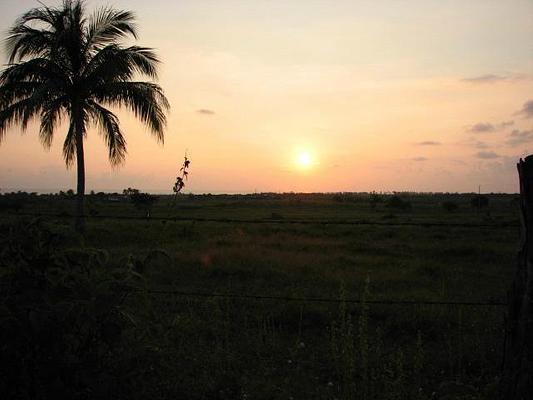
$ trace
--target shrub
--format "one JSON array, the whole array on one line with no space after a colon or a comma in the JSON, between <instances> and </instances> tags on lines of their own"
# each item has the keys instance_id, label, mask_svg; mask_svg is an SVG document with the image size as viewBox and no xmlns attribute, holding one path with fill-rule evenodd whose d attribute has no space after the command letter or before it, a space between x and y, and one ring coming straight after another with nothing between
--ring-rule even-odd
<instances>
[{"instance_id":1,"label":"shrub","mask_svg":"<svg viewBox=\"0 0 533 400\"><path fill-rule=\"evenodd\" d=\"M17 191L0 195L0 211L13 211L18 212L31 202L37 200L37 193L34 192L30 193L22 191Z\"/></svg>"},{"instance_id":2,"label":"shrub","mask_svg":"<svg viewBox=\"0 0 533 400\"><path fill-rule=\"evenodd\" d=\"M410 202L406 200L404 200L400 197L396 195L394 195L387 199L386 203L386 207L391 208L402 210L410 210L412 207Z\"/></svg>"},{"instance_id":3,"label":"shrub","mask_svg":"<svg viewBox=\"0 0 533 400\"><path fill-rule=\"evenodd\" d=\"M123 194L129 197L132 204L138 209L145 212L146 217L150 217L151 212L153 205L158 199L158 197L150 194L141 192L137 189L128 188L123 190Z\"/></svg>"},{"instance_id":4,"label":"shrub","mask_svg":"<svg viewBox=\"0 0 533 400\"><path fill-rule=\"evenodd\" d=\"M107 264L108 258L106 252L95 250L60 251L57 246L59 236L49 232L38 220L27 224L3 228L0 244L0 300L2 305L0 338L2 357L0 365L0 392L7 398L27 399L66 398L110 398L114 387L124 384L120 381L126 378L116 366L122 354L124 332L132 323L132 319L124 313L122 306L125 296L125 286L137 285L140 276L128 266L110 269Z\"/></svg>"}]
</instances>

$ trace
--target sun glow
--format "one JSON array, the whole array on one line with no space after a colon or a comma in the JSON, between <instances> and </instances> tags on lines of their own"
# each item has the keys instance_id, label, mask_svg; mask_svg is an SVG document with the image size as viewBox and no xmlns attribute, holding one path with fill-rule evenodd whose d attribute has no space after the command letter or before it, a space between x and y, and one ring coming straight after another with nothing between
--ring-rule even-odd
<instances>
[{"instance_id":1,"label":"sun glow","mask_svg":"<svg viewBox=\"0 0 533 400\"><path fill-rule=\"evenodd\" d=\"M309 168L312 164L312 158L308 151L300 151L302 152L298 153L296 161L298 166L303 169L305 169Z\"/></svg>"}]
</instances>

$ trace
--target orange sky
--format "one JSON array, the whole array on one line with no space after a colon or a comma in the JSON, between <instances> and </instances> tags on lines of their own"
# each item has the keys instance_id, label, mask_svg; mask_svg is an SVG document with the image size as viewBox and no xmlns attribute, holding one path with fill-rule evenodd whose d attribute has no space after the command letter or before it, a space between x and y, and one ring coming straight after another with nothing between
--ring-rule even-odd
<instances>
[{"instance_id":1,"label":"orange sky","mask_svg":"<svg viewBox=\"0 0 533 400\"><path fill-rule=\"evenodd\" d=\"M87 190L121 190L126 187L169 193L185 151L192 160L188 192L315 191L478 191L517 191L515 165L518 158L533 150L533 108L520 112L533 95L533 2L529 1L310 1L149 1L112 1L114 6L135 11L140 22L140 44L155 47L163 61L160 81L172 105L164 147L157 144L140 124L127 114L121 114L128 142L128 158L123 167L113 170L107 161L104 144L96 132L90 131L87 147ZM23 137L14 127L0 146L0 189L63 190L75 187L75 170L66 170L60 152L65 129L59 129L51 152L43 151L33 126ZM0 26L4 32L19 14L39 4L29 0L1 0ZM297 163L303 152L311 159L306 169ZM88 10L109 2L88 1Z\"/></svg>"}]
</instances>

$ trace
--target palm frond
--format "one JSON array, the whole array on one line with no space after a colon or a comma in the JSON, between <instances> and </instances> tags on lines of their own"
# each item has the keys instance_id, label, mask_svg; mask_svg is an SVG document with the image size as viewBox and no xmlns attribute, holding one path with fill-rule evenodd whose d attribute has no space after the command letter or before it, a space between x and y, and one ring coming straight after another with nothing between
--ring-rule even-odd
<instances>
[{"instance_id":1,"label":"palm frond","mask_svg":"<svg viewBox=\"0 0 533 400\"><path fill-rule=\"evenodd\" d=\"M25 25L20 25L12 29L6 40L7 50L9 54L9 62L20 61L27 57L41 57L45 56L53 45L53 33L46 30L32 28Z\"/></svg>"},{"instance_id":2,"label":"palm frond","mask_svg":"<svg viewBox=\"0 0 533 400\"><path fill-rule=\"evenodd\" d=\"M88 21L86 32L86 36L85 51L96 51L108 44L114 43L118 40L130 35L136 39L137 37L137 30L135 22L134 24L135 17L133 13L129 11L116 10L109 7L103 7L92 14Z\"/></svg>"},{"instance_id":3,"label":"palm frond","mask_svg":"<svg viewBox=\"0 0 533 400\"><path fill-rule=\"evenodd\" d=\"M32 22L36 22L53 26L54 22L57 17L58 10L56 9L45 6L31 9L19 17L15 22L14 26L18 26L26 24Z\"/></svg>"},{"instance_id":4,"label":"palm frond","mask_svg":"<svg viewBox=\"0 0 533 400\"><path fill-rule=\"evenodd\" d=\"M63 154L67 168L71 167L76 159L77 153L77 142L80 138L82 140L86 137L87 129L87 125L89 121L89 116L85 107L78 107L76 111L73 110L69 110L70 114L70 123L68 132L63 145Z\"/></svg>"},{"instance_id":5,"label":"palm frond","mask_svg":"<svg viewBox=\"0 0 533 400\"><path fill-rule=\"evenodd\" d=\"M105 107L106 105L124 107L132 111L151 131L159 141L163 141L169 103L160 87L151 82L130 82L138 75L156 79L159 59L151 48L137 46L123 47L120 41L127 37L138 38L133 13L105 7L86 18L83 0L64 0L58 8L44 6L32 9L20 17L11 29L5 43L8 51L9 63L0 73L0 142L9 127L16 124L25 129L33 117L40 116L39 137L45 147L50 146L54 134L64 117L68 116L70 127L63 145L63 154L68 167L72 165L82 147L78 146L85 136L89 122L94 122L107 143L111 163L116 166L124 161L126 153L126 143L116 115Z\"/></svg>"},{"instance_id":6,"label":"palm frond","mask_svg":"<svg viewBox=\"0 0 533 400\"><path fill-rule=\"evenodd\" d=\"M63 155L67 168L70 168L73 164L76 158L76 137L74 124L71 123L63 144Z\"/></svg>"},{"instance_id":7,"label":"palm frond","mask_svg":"<svg viewBox=\"0 0 533 400\"><path fill-rule=\"evenodd\" d=\"M91 101L89 104L89 112L93 120L95 121L101 135L103 136L107 146L109 154L108 154L111 164L115 166L123 163L127 152L126 149L126 141L120 129L119 122L117 116L113 113L95 102Z\"/></svg>"},{"instance_id":8,"label":"palm frond","mask_svg":"<svg viewBox=\"0 0 533 400\"><path fill-rule=\"evenodd\" d=\"M13 103L32 96L32 95L39 87L42 84L38 82L28 82L24 81L22 82L12 82L3 85L0 91L0 109L4 109Z\"/></svg>"},{"instance_id":9,"label":"palm frond","mask_svg":"<svg viewBox=\"0 0 533 400\"><path fill-rule=\"evenodd\" d=\"M13 63L16 59L19 61L28 56L42 56L46 53L49 54L53 49L57 47L57 33L64 24L64 18L67 4L72 2L64 1L64 8L53 8L46 6L31 9L17 19L15 23L9 32L9 36L5 40L6 49L9 56L9 63Z\"/></svg>"},{"instance_id":10,"label":"palm frond","mask_svg":"<svg viewBox=\"0 0 533 400\"><path fill-rule=\"evenodd\" d=\"M70 78L60 66L52 61L44 58L36 58L27 61L9 66L0 73L0 86L11 83L24 82L53 82L58 87L64 87L69 85L71 81Z\"/></svg>"},{"instance_id":11,"label":"palm frond","mask_svg":"<svg viewBox=\"0 0 533 400\"><path fill-rule=\"evenodd\" d=\"M42 105L37 104L31 97L19 101L1 110L0 111L0 142L1 142L8 128L15 124L20 125L23 131L25 131L29 122L40 110Z\"/></svg>"},{"instance_id":12,"label":"palm frond","mask_svg":"<svg viewBox=\"0 0 533 400\"><path fill-rule=\"evenodd\" d=\"M115 82L100 86L93 94L95 100L101 103L127 108L133 112L135 116L148 126L158 141L164 142L164 129L166 125L166 117L165 112L169 110L170 106L160 86L153 83L143 82Z\"/></svg>"},{"instance_id":13,"label":"palm frond","mask_svg":"<svg viewBox=\"0 0 533 400\"><path fill-rule=\"evenodd\" d=\"M33 90L31 95L8 105L0 110L0 139L2 138L8 128L14 124L19 125L23 131L25 131L31 119L38 115L42 111L46 109L47 105L59 98L58 93L52 85L46 84L40 84Z\"/></svg>"},{"instance_id":14,"label":"palm frond","mask_svg":"<svg viewBox=\"0 0 533 400\"><path fill-rule=\"evenodd\" d=\"M134 74L137 73L153 78L157 78L157 68L160 61L151 48L134 46L123 48L115 44L106 46L102 49L94 56L85 69L83 75L89 85L96 86L101 83L117 81L125 81L133 78Z\"/></svg>"},{"instance_id":15,"label":"palm frond","mask_svg":"<svg viewBox=\"0 0 533 400\"><path fill-rule=\"evenodd\" d=\"M40 141L45 148L50 148L53 139L54 131L61 122L62 116L62 112L66 111L67 97L63 96L48 102L44 105L40 117L41 120L39 133Z\"/></svg>"}]
</instances>

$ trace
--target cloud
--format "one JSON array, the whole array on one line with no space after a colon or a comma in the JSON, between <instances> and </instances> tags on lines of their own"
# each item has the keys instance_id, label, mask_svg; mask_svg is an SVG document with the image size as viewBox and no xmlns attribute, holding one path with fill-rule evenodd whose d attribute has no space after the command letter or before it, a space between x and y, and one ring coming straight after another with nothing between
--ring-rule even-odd
<instances>
[{"instance_id":1,"label":"cloud","mask_svg":"<svg viewBox=\"0 0 533 400\"><path fill-rule=\"evenodd\" d=\"M464 82L472 83L475 84L486 84L495 83L508 80L509 78L504 76L492 74L485 74L487 75L476 76L478 77L465 78L461 80Z\"/></svg>"},{"instance_id":2,"label":"cloud","mask_svg":"<svg viewBox=\"0 0 533 400\"><path fill-rule=\"evenodd\" d=\"M533 117L533 100L528 100L523 106L521 110L516 113L519 115L523 115L527 118L529 118Z\"/></svg>"},{"instance_id":3,"label":"cloud","mask_svg":"<svg viewBox=\"0 0 533 400\"><path fill-rule=\"evenodd\" d=\"M429 159L425 157L415 157L411 159L414 161L420 162L422 161L426 161Z\"/></svg>"},{"instance_id":4,"label":"cloud","mask_svg":"<svg viewBox=\"0 0 533 400\"><path fill-rule=\"evenodd\" d=\"M416 145L423 146L437 146L442 144L441 142L435 141L424 141L416 143Z\"/></svg>"},{"instance_id":5,"label":"cloud","mask_svg":"<svg viewBox=\"0 0 533 400\"><path fill-rule=\"evenodd\" d=\"M482 149L488 149L490 146L486 143L481 141L477 141L473 144L475 148Z\"/></svg>"},{"instance_id":6,"label":"cloud","mask_svg":"<svg viewBox=\"0 0 533 400\"><path fill-rule=\"evenodd\" d=\"M468 131L472 133L483 133L494 132L499 131L514 125L513 119L508 121L503 121L497 124L487 123L489 122L483 122L477 123L469 127Z\"/></svg>"},{"instance_id":7,"label":"cloud","mask_svg":"<svg viewBox=\"0 0 533 400\"><path fill-rule=\"evenodd\" d=\"M470 137L464 140L455 143L455 144L463 146L467 146L479 149L486 149L490 148L490 145L484 141L478 140L478 137L474 136L470 136Z\"/></svg>"},{"instance_id":8,"label":"cloud","mask_svg":"<svg viewBox=\"0 0 533 400\"><path fill-rule=\"evenodd\" d=\"M533 130L531 130L521 131L516 129L511 132L511 133L508 140L506 141L506 145L507 144L514 147L514 146L518 146L522 144L528 143L533 141Z\"/></svg>"},{"instance_id":9,"label":"cloud","mask_svg":"<svg viewBox=\"0 0 533 400\"><path fill-rule=\"evenodd\" d=\"M208 109L200 109L196 110L197 113L205 115L214 115L215 113L215 111Z\"/></svg>"},{"instance_id":10,"label":"cloud","mask_svg":"<svg viewBox=\"0 0 533 400\"><path fill-rule=\"evenodd\" d=\"M468 78L461 79L461 81L466 83L473 84L481 84L479 85L488 84L493 84L503 82L511 82L509 83L520 82L526 80L533 80L533 74L515 73L510 73L505 75L489 74L481 75Z\"/></svg>"},{"instance_id":11,"label":"cloud","mask_svg":"<svg viewBox=\"0 0 533 400\"><path fill-rule=\"evenodd\" d=\"M490 123L477 123L469 128L469 131L474 133L478 133L493 132L496 130L495 126Z\"/></svg>"},{"instance_id":12,"label":"cloud","mask_svg":"<svg viewBox=\"0 0 533 400\"><path fill-rule=\"evenodd\" d=\"M492 151L481 151L477 153L476 152L476 157L482 159L493 159L501 157L496 153Z\"/></svg>"}]
</instances>

